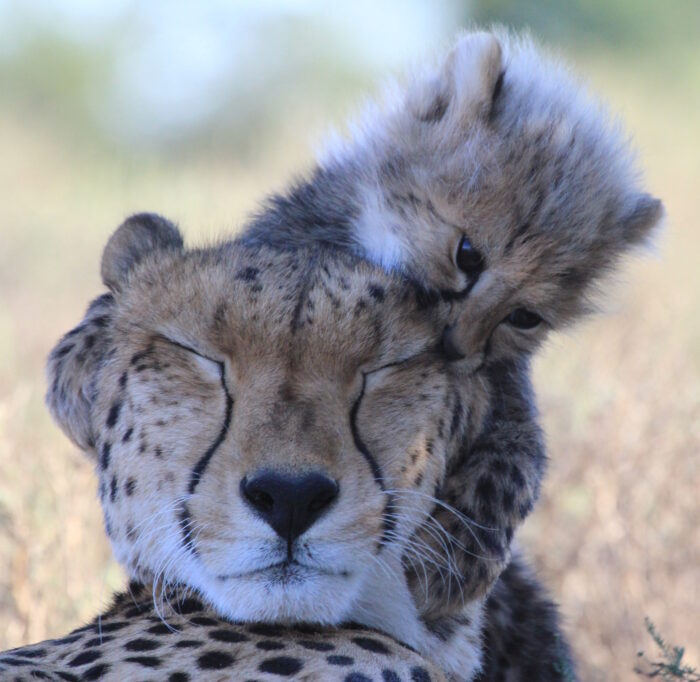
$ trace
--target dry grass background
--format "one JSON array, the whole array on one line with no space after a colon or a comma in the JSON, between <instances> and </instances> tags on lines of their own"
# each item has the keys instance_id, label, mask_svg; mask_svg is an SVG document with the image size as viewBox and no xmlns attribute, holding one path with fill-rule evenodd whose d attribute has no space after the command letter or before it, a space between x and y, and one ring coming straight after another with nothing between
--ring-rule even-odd
<instances>
[{"instance_id":1,"label":"dry grass background","mask_svg":"<svg viewBox=\"0 0 700 682\"><path fill-rule=\"evenodd\" d=\"M667 230L659 241L658 256L632 261L608 296L607 312L551 342L536 364L536 383L552 463L542 499L520 537L560 604L586 680L630 680L638 649L652 649L644 630L644 616L649 615L669 641L686 645L690 662L700 663L700 101L700 50L679 66L671 60L612 59L596 51L573 54L579 68L621 113L636 139L652 190L664 199L668 212ZM264 193L280 185L309 162L306 140L319 130L318 119L290 120L246 162L214 155L130 158L81 144L79 135L65 134L27 109L0 105L0 541L0 649L50 637L76 627L98 611L125 579L113 561L104 535L92 467L52 423L43 404L45 356L58 337L79 319L88 300L101 291L97 263L107 236L127 213L155 209L179 221L190 243L234 231Z\"/></svg>"}]
</instances>

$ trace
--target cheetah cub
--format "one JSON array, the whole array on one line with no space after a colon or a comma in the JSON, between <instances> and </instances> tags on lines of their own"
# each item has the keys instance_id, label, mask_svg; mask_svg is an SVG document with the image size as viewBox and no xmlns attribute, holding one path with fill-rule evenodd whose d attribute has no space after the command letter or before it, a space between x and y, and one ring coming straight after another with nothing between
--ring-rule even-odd
<instances>
[{"instance_id":1,"label":"cheetah cub","mask_svg":"<svg viewBox=\"0 0 700 682\"><path fill-rule=\"evenodd\" d=\"M283 249L318 243L360 255L390 271L400 271L425 289L425 295L452 303L452 314L443 334L443 349L466 376L490 375L495 397L480 436L465 446L446 485L438 491L437 520L458 534L453 548L459 567L458 589L447 589L439 567L426 567L430 590L421 590L419 576L408 568L407 575L420 610L428 620L452 614L457 600L485 595L506 564L513 532L529 512L537 496L545 458L530 392L527 358L552 330L562 328L587 312L596 285L625 252L644 242L663 215L662 204L642 189L633 153L623 134L566 68L540 51L529 39L500 31L464 34L444 59L393 90L383 103L369 105L347 139L336 139L325 152L309 179L272 198L241 236L246 244L271 244ZM459 532L451 508L457 509L479 524L499 530L478 538ZM423 532L420 539L438 552L443 540ZM513 466L513 487L499 484L507 466Z\"/></svg>"}]
</instances>

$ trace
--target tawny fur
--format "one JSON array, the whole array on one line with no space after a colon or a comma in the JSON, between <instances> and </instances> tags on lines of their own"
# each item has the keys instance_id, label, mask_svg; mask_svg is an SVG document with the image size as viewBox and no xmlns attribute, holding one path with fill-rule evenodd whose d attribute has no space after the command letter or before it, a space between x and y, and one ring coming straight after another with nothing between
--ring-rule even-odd
<instances>
[{"instance_id":1,"label":"tawny fur","mask_svg":"<svg viewBox=\"0 0 700 682\"><path fill-rule=\"evenodd\" d=\"M660 203L641 192L631 154L600 111L561 67L541 57L531 44L503 33L467 35L441 65L420 75L383 107L372 107L352 139L334 146L310 180L272 201L243 237L252 250L226 244L211 250L184 253L178 231L156 216L141 216L124 225L104 252L103 277L114 293L94 303L82 325L58 345L51 358L49 404L68 434L98 459L106 525L117 554L134 578L158 585L177 582L197 590L217 614L242 620L343 622L349 618L380 629L415 647L459 679L471 679L481 662L480 622L485 597L508 561L513 531L532 508L543 472L544 454L529 387L526 357L550 330L582 314L592 286L628 249L642 241L661 215ZM347 482L336 509L309 530L297 550L310 561L322 547L334 575L312 581L303 568L276 576L286 587L270 600L269 585L236 585L237 575L277 556L272 535L237 500L237 482L250 467L283 463L294 471L323 466ZM498 581L487 606L486 680L500 674L489 653L519 673L560 680L571 667L550 605L515 565L503 575L524 588L508 592L508 580ZM515 615L499 621L498 594L519 595L548 644L539 659L535 649L522 660L506 643ZM299 248L322 244L354 253L409 277L404 280L340 257L306 251L282 254L256 248L261 242ZM455 250L464 235L484 255L484 271L471 278L456 267ZM506 322L516 308L536 312L545 322L527 333ZM379 456L384 478L377 491L376 470L359 471L364 448ZM362 423L362 447L347 422L353 394L364 398L353 418ZM384 543L379 567L367 568L377 537ZM384 370L363 372L363 362L386 362ZM440 355L447 342L456 352L457 362ZM397 519L391 537L382 537L389 517Z\"/></svg>"},{"instance_id":2,"label":"tawny fur","mask_svg":"<svg viewBox=\"0 0 700 682\"><path fill-rule=\"evenodd\" d=\"M523 358L533 352L551 331L572 323L591 308L592 293L625 253L645 242L662 217L662 204L644 191L634 154L622 130L566 67L537 48L531 40L501 31L464 34L446 57L390 89L384 101L368 105L347 138L335 138L309 179L268 200L264 210L247 227L241 239L246 244L270 244L286 250L318 244L361 255L390 271L401 271L435 297L453 302L444 340L467 371L491 372L495 399L481 438L463 453L439 498L482 524L499 530L476 543L467 536L468 552L456 551L469 595L485 594L507 562L511 536L536 500L543 471L544 453ZM447 613L453 593L446 594L438 570L428 568L431 587L421 607L426 613ZM456 261L459 244L465 237L483 257L483 267L475 274L461 271ZM497 513L480 505L481 498L493 499L510 466L513 478L523 483L515 497L506 492ZM533 314L542 321L528 330L509 322L517 310ZM498 361L520 359L518 372L498 366ZM448 528L454 520L438 509L435 514ZM439 543L423 534L420 538L439 551Z\"/></svg>"}]
</instances>

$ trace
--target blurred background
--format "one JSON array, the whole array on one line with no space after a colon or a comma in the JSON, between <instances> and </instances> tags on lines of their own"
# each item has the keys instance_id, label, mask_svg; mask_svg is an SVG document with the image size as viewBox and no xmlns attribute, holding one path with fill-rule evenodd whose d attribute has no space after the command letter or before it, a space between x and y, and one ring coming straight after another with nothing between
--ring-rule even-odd
<instances>
[{"instance_id":1,"label":"blurred background","mask_svg":"<svg viewBox=\"0 0 700 682\"><path fill-rule=\"evenodd\" d=\"M631 679L640 648L655 654L643 623L648 615L669 641L686 646L689 660L700 665L700 7L694 0L658 3L651 0L483 0L463 1L399 0L332 3L310 0L205 1L196 3L124 0L0 0L0 650L64 633L90 619L125 581L106 544L91 465L53 425L43 404L45 356L60 335L78 322L89 299L103 291L98 276L99 256L109 234L130 212L158 211L180 223L190 244L236 231L263 196L310 167L315 146L388 76L448 43L460 27L495 22L525 28L567 58L625 121L638 147L651 191L664 199L669 217L656 254L631 261L608 297L608 311L551 342L536 363L536 383L552 464L539 506L521 533L521 541L561 605L585 680Z\"/></svg>"}]
</instances>

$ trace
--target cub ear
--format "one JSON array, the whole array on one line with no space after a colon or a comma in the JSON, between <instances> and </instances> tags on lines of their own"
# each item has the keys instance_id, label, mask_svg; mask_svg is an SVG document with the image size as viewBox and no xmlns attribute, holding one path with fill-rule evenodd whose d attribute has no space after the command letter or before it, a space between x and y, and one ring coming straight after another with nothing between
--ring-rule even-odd
<instances>
[{"instance_id":1,"label":"cub ear","mask_svg":"<svg viewBox=\"0 0 700 682\"><path fill-rule=\"evenodd\" d=\"M95 385L98 372L109 357L111 341L111 322L114 300L112 294L104 294L91 303L82 322L62 338L51 352L47 364L48 390L46 396L46 402L53 416L65 433L83 450L94 449L95 437L91 416L92 408L95 398Z\"/></svg>"},{"instance_id":2,"label":"cub ear","mask_svg":"<svg viewBox=\"0 0 700 682\"><path fill-rule=\"evenodd\" d=\"M622 219L621 224L625 241L630 245L636 245L642 243L648 238L652 231L660 222L664 215L664 206L660 200L646 193L642 193L634 198L632 202L632 207Z\"/></svg>"},{"instance_id":3,"label":"cub ear","mask_svg":"<svg viewBox=\"0 0 700 682\"><path fill-rule=\"evenodd\" d=\"M166 219L156 214L142 213L129 217L111 236L103 252L101 264L101 274L104 284L114 292L120 292L125 285L130 272L146 255L155 251L166 250L183 251L183 239L177 227Z\"/></svg>"},{"instance_id":4,"label":"cub ear","mask_svg":"<svg viewBox=\"0 0 700 682\"><path fill-rule=\"evenodd\" d=\"M415 91L412 104L417 117L427 122L437 122L447 115L453 122L460 126L466 126L478 119L487 118L502 87L504 71L501 45L495 35L485 32L467 33L459 39L441 67L438 77L425 83L423 88Z\"/></svg>"}]
</instances>

